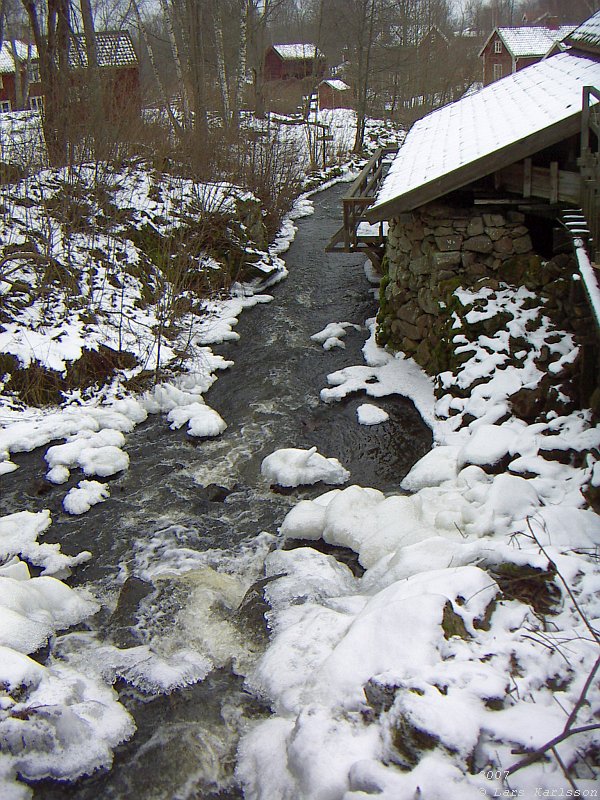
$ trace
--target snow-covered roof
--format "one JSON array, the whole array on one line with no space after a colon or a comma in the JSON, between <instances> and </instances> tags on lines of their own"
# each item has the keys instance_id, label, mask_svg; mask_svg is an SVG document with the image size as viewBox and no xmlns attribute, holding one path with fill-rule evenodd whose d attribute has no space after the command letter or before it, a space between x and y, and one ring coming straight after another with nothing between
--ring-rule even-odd
<instances>
[{"instance_id":1,"label":"snow-covered roof","mask_svg":"<svg viewBox=\"0 0 600 800\"><path fill-rule=\"evenodd\" d=\"M572 24L554 29L546 26L520 27L513 28L503 27L497 29L499 35L510 53L517 58L531 56L543 56L557 43L563 40L578 27Z\"/></svg>"},{"instance_id":2,"label":"snow-covered roof","mask_svg":"<svg viewBox=\"0 0 600 800\"><path fill-rule=\"evenodd\" d=\"M12 43L4 41L0 53L0 74L7 74L15 72L15 66L12 49ZM37 51L34 45L30 45L16 39L15 44L18 59L22 62L26 62L28 57L28 52L31 59L37 59Z\"/></svg>"},{"instance_id":3,"label":"snow-covered roof","mask_svg":"<svg viewBox=\"0 0 600 800\"><path fill-rule=\"evenodd\" d=\"M579 48L600 51L600 11L598 11L577 28L568 38L568 43Z\"/></svg>"},{"instance_id":4,"label":"snow-covered roof","mask_svg":"<svg viewBox=\"0 0 600 800\"><path fill-rule=\"evenodd\" d=\"M337 91L347 91L350 87L344 81L337 79L326 79L321 82L321 84L325 84Z\"/></svg>"},{"instance_id":5,"label":"snow-covered roof","mask_svg":"<svg viewBox=\"0 0 600 800\"><path fill-rule=\"evenodd\" d=\"M138 61L131 37L127 31L96 31L96 44L99 67L121 67L136 66ZM77 36L72 39L70 54L70 62L73 67L87 67L87 55L84 36Z\"/></svg>"},{"instance_id":6,"label":"snow-covered roof","mask_svg":"<svg viewBox=\"0 0 600 800\"><path fill-rule=\"evenodd\" d=\"M568 25L555 28L544 26L498 27L489 35L479 53L479 57L483 54L491 40L497 35L503 42L507 50L514 58L533 57L544 57L556 44L561 42L578 27L574 25Z\"/></svg>"},{"instance_id":7,"label":"snow-covered roof","mask_svg":"<svg viewBox=\"0 0 600 800\"><path fill-rule=\"evenodd\" d=\"M435 199L488 174L503 165L507 165L533 154L543 147L557 142L579 130L583 87L587 85L600 86L600 62L571 49L521 70L489 85L477 92L432 112L413 125L393 162L373 205L365 213L371 221L381 220ZM495 154L495 168L490 169L490 157Z\"/></svg>"},{"instance_id":8,"label":"snow-covered roof","mask_svg":"<svg viewBox=\"0 0 600 800\"><path fill-rule=\"evenodd\" d=\"M295 44L276 44L272 45L273 48L283 60L296 60L311 59L316 57L323 58L323 53L314 44L308 43L299 43Z\"/></svg>"}]
</instances>

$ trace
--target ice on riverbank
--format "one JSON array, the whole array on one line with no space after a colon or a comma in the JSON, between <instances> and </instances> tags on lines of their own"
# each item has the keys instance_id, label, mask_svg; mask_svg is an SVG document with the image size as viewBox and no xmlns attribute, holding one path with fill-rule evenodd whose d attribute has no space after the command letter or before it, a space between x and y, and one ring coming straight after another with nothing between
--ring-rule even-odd
<instances>
[{"instance_id":1,"label":"ice on riverbank","mask_svg":"<svg viewBox=\"0 0 600 800\"><path fill-rule=\"evenodd\" d=\"M0 730L0 783L3 797L28 799L32 792L16 778L34 781L49 777L61 780L72 780L111 765L113 748L131 736L135 728L132 718L118 701L116 692L84 674L57 662L43 666L32 658L57 633L83 621L99 610L99 604L81 592L77 592L52 575L67 576L72 567L89 559L91 554L85 552L71 557L62 554L58 544L38 544L37 540L50 526L49 513L20 512L0 519L0 550L3 560L0 570ZM44 566L44 575L32 578L27 564Z\"/></svg>"}]
</instances>

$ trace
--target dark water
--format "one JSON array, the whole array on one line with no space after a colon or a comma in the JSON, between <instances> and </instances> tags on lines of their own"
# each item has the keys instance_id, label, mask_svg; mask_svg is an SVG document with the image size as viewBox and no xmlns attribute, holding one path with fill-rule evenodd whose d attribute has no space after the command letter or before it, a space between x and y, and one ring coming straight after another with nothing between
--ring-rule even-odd
<instances>
[{"instance_id":1,"label":"dark water","mask_svg":"<svg viewBox=\"0 0 600 800\"><path fill-rule=\"evenodd\" d=\"M339 223L343 184L314 197L315 215L299 221L297 238L285 256L290 276L272 290L275 301L244 311L237 328L242 340L214 348L236 364L221 375L205 399L229 424L223 436L199 443L171 430L163 417L152 417L128 437L129 471L109 482L111 498L79 518L63 514L61 503L67 489L82 478L75 474L67 486L55 487L44 481L43 450L13 458L22 468L3 478L0 513L50 508L54 520L45 540L60 541L64 552L93 551L92 561L77 568L69 583L87 587L106 604L92 624L100 639L122 647L143 643L153 646L179 627L182 640L203 648L202 615L211 614L211 647L219 652L213 672L201 683L157 698L134 690L126 684L117 685L121 700L135 717L138 730L132 740L118 749L113 770L69 785L42 784L35 791L39 798L231 798L242 797L232 777L237 736L254 718L269 712L243 690L243 667L263 645L261 627L245 619L240 625L233 612L239 596L260 574L260 562L274 539L256 539L262 530L274 534L289 508L300 498L317 496L325 487L295 490L289 495L275 494L260 475L261 459L279 447L317 447L321 454L338 458L351 473L351 482L393 492L414 462L430 448L431 435L410 401L395 397L375 401L391 415L381 426L359 426L355 408L366 400L363 394L327 406L318 399L329 372L364 362L361 351L368 331L348 329L345 349L325 350L309 338L331 321L361 324L376 313L376 300L363 272L363 256L325 254L324 246ZM218 625L220 614L226 631L221 642ZM221 573L236 585L219 585ZM185 575L187 570L194 575L193 589Z\"/></svg>"}]
</instances>

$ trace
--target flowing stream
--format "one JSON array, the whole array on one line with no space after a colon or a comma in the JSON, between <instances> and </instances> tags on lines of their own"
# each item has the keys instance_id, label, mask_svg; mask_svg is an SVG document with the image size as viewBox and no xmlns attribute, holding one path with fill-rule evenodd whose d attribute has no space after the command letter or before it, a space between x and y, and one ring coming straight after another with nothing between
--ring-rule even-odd
<instances>
[{"instance_id":1,"label":"flowing stream","mask_svg":"<svg viewBox=\"0 0 600 800\"><path fill-rule=\"evenodd\" d=\"M221 374L205 399L227 421L228 429L217 439L198 442L170 429L164 417L154 416L128 436L129 471L110 481L111 498L80 517L69 517L60 507L67 486L55 487L44 480L43 450L14 457L21 469L4 477L0 513L50 508L54 521L44 540L60 542L64 552L92 551L92 561L77 568L69 584L85 588L103 602L103 610L77 634L58 638L51 647L53 656L71 657L79 649L78 668L85 669L96 642L127 648L145 644L167 655L188 648L205 656L212 667L203 681L157 696L150 681L146 690L120 679L115 686L121 701L135 718L137 730L132 739L116 750L113 768L70 785L45 782L36 787L36 797L45 798L238 798L243 794L232 778L239 731L270 711L244 690L243 677L266 645L260 605L246 604L247 614L237 611L248 588L260 577L263 557L275 545L278 526L295 501L324 492L323 486L278 493L259 475L262 458L280 447L317 447L322 455L337 457L351 473L351 482L395 492L402 478L431 445L431 434L410 402L396 396L376 402L391 415L383 425L359 426L355 413L365 396L353 396L329 406L318 399L329 372L363 362L361 350L369 331L348 329L345 349L326 350L309 338L330 322L349 322L361 325L376 312L376 299L363 271L364 256L326 254L323 247L339 223L343 183L314 197L315 215L299 221L298 235L285 257L290 276L272 290L275 300L244 312L238 325L241 340L214 349L236 364Z\"/></svg>"}]
</instances>

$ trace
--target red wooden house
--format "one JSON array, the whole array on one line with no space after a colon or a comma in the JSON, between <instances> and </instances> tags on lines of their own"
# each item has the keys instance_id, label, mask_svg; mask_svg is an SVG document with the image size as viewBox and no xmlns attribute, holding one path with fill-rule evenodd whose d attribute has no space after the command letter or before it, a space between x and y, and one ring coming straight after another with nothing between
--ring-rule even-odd
<instances>
[{"instance_id":1,"label":"red wooden house","mask_svg":"<svg viewBox=\"0 0 600 800\"><path fill-rule=\"evenodd\" d=\"M323 78L325 70L325 57L314 44L306 43L298 44L275 44L269 47L265 54L264 61L264 77L265 81L301 80L310 77Z\"/></svg>"},{"instance_id":2,"label":"red wooden house","mask_svg":"<svg viewBox=\"0 0 600 800\"><path fill-rule=\"evenodd\" d=\"M107 114L112 115L134 114L139 115L141 111L141 95L138 59L130 35L125 31L97 31L96 36L97 54ZM0 53L0 113L26 109L41 109L43 105L43 95L39 72L38 56L35 46L19 41L3 43ZM75 35L71 40L69 56L72 92L76 100L83 101L88 83L85 71L87 67L87 53L83 36Z\"/></svg>"},{"instance_id":3,"label":"red wooden house","mask_svg":"<svg viewBox=\"0 0 600 800\"><path fill-rule=\"evenodd\" d=\"M487 85L496 80L537 62L562 49L562 41L575 30L576 25L558 26L551 22L546 26L497 27L490 35L480 51L479 55L483 61L483 84Z\"/></svg>"},{"instance_id":4,"label":"red wooden house","mask_svg":"<svg viewBox=\"0 0 600 800\"><path fill-rule=\"evenodd\" d=\"M37 51L35 46L17 40L4 42L0 51L0 112L7 112L32 108L39 108L42 103L37 56Z\"/></svg>"}]
</instances>

